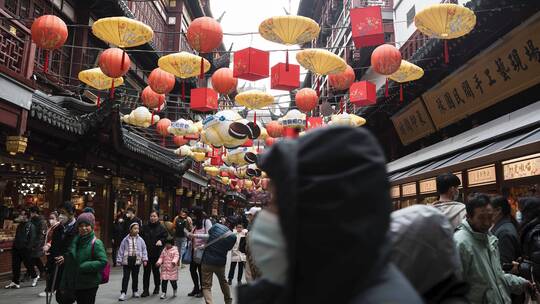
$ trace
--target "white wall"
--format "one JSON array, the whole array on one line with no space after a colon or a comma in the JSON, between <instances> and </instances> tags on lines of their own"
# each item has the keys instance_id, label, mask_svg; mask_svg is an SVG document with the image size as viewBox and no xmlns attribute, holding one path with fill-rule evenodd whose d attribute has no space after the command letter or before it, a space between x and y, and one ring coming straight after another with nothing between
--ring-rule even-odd
<instances>
[{"instance_id":1,"label":"white wall","mask_svg":"<svg viewBox=\"0 0 540 304\"><path fill-rule=\"evenodd\" d=\"M407 14L414 4L415 8L415 12L417 13L427 6L442 2L439 0L394 0L394 23L395 35L398 48L402 46L416 30L416 28L413 21L408 27L407 24ZM462 5L470 1L468 0L459 0L458 3Z\"/></svg>"}]
</instances>

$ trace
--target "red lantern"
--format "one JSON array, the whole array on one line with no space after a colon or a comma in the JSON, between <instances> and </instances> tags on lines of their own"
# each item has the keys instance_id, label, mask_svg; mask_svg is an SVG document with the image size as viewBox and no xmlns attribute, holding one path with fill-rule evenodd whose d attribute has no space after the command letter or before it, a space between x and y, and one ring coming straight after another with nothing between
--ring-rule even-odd
<instances>
[{"instance_id":1,"label":"red lantern","mask_svg":"<svg viewBox=\"0 0 540 304\"><path fill-rule=\"evenodd\" d=\"M307 129L312 129L320 127L323 125L323 118L321 117L307 117Z\"/></svg>"},{"instance_id":2,"label":"red lantern","mask_svg":"<svg viewBox=\"0 0 540 304\"><path fill-rule=\"evenodd\" d=\"M181 146L185 145L189 143L189 140L188 140L182 136L178 136L178 135L173 137L173 140L176 145L180 147Z\"/></svg>"},{"instance_id":3,"label":"red lantern","mask_svg":"<svg viewBox=\"0 0 540 304\"><path fill-rule=\"evenodd\" d=\"M295 97L296 105L300 111L304 112L308 112L314 110L318 103L318 96L316 91L310 88L303 88L296 93Z\"/></svg>"},{"instance_id":4,"label":"red lantern","mask_svg":"<svg viewBox=\"0 0 540 304\"><path fill-rule=\"evenodd\" d=\"M121 77L126 74L130 67L131 63L129 56L122 50L118 48L109 48L100 54L98 62L99 66L103 73L109 77L113 78L117 78Z\"/></svg>"},{"instance_id":5,"label":"red lantern","mask_svg":"<svg viewBox=\"0 0 540 304\"><path fill-rule=\"evenodd\" d=\"M300 66L295 64L289 64L287 69L287 63L278 63L271 68L271 89L280 90L284 90L289 91L299 87L300 83Z\"/></svg>"},{"instance_id":6,"label":"red lantern","mask_svg":"<svg viewBox=\"0 0 540 304\"><path fill-rule=\"evenodd\" d=\"M175 82L175 78L173 74L164 71L159 68L155 68L150 74L148 78L148 83L151 88L155 92L159 94L168 94L174 88Z\"/></svg>"},{"instance_id":7,"label":"red lantern","mask_svg":"<svg viewBox=\"0 0 540 304\"><path fill-rule=\"evenodd\" d=\"M235 90L237 86L238 80L237 78L233 77L233 71L229 68L220 68L214 72L211 78L212 82L212 86L214 90L221 94L227 95L231 93Z\"/></svg>"},{"instance_id":8,"label":"red lantern","mask_svg":"<svg viewBox=\"0 0 540 304\"><path fill-rule=\"evenodd\" d=\"M283 130L283 136L289 138L296 138L298 137L301 130L296 128L286 127L284 127Z\"/></svg>"},{"instance_id":9,"label":"red lantern","mask_svg":"<svg viewBox=\"0 0 540 304\"><path fill-rule=\"evenodd\" d=\"M252 147L253 145L253 140L249 139L241 146L244 147Z\"/></svg>"},{"instance_id":10,"label":"red lantern","mask_svg":"<svg viewBox=\"0 0 540 304\"><path fill-rule=\"evenodd\" d=\"M352 84L349 91L350 102L357 106L366 106L371 105L376 103L376 88L375 84L369 81L360 81Z\"/></svg>"},{"instance_id":11,"label":"red lantern","mask_svg":"<svg viewBox=\"0 0 540 304\"><path fill-rule=\"evenodd\" d=\"M385 43L381 7L379 6L372 6L368 7L351 9L350 14L352 33L352 38L357 49L368 46L376 46Z\"/></svg>"},{"instance_id":12,"label":"red lantern","mask_svg":"<svg viewBox=\"0 0 540 304\"><path fill-rule=\"evenodd\" d=\"M204 16L194 19L190 24L187 30L186 34L188 42L191 47L199 52L206 53L210 52L216 48L221 44L223 36L222 28L219 22L212 18Z\"/></svg>"},{"instance_id":13,"label":"red lantern","mask_svg":"<svg viewBox=\"0 0 540 304\"><path fill-rule=\"evenodd\" d=\"M191 90L191 97L190 108L193 110L203 112L208 112L217 110L218 106L217 98L218 99L217 93L213 89L209 88L196 88Z\"/></svg>"},{"instance_id":14,"label":"red lantern","mask_svg":"<svg viewBox=\"0 0 540 304\"><path fill-rule=\"evenodd\" d=\"M199 134L187 134L189 135L185 135L184 138L190 141L193 140L199 140Z\"/></svg>"},{"instance_id":15,"label":"red lantern","mask_svg":"<svg viewBox=\"0 0 540 304\"><path fill-rule=\"evenodd\" d=\"M164 104L165 100L165 95L163 94L159 94L153 91L150 86L148 86L142 91L141 96L141 98L143 102L143 106L144 105L150 109L158 109Z\"/></svg>"},{"instance_id":16,"label":"red lantern","mask_svg":"<svg viewBox=\"0 0 540 304\"><path fill-rule=\"evenodd\" d=\"M269 147L276 143L277 141L277 139L272 137L267 137L265 141L265 144L268 148Z\"/></svg>"},{"instance_id":17,"label":"red lantern","mask_svg":"<svg viewBox=\"0 0 540 304\"><path fill-rule=\"evenodd\" d=\"M159 134L163 136L167 136L169 134L168 129L168 128L171 124L171 122L169 119L165 118L159 120L156 126L156 129Z\"/></svg>"},{"instance_id":18,"label":"red lantern","mask_svg":"<svg viewBox=\"0 0 540 304\"><path fill-rule=\"evenodd\" d=\"M68 30L66 25L63 20L56 16L52 15L44 15L34 20L31 27L32 41L39 47L46 50L43 71L46 73L48 69L49 59L49 51L59 48L66 42L68 35Z\"/></svg>"},{"instance_id":19,"label":"red lantern","mask_svg":"<svg viewBox=\"0 0 540 304\"><path fill-rule=\"evenodd\" d=\"M270 122L266 124L266 129L269 136L275 138L283 136L283 127L279 122L275 121L270 121Z\"/></svg>"},{"instance_id":20,"label":"red lantern","mask_svg":"<svg viewBox=\"0 0 540 304\"><path fill-rule=\"evenodd\" d=\"M253 48L248 48L241 50L234 52L234 63L233 76L239 78L247 80L254 81L261 79L267 78L269 75L269 52L260 50Z\"/></svg>"},{"instance_id":21,"label":"red lantern","mask_svg":"<svg viewBox=\"0 0 540 304\"><path fill-rule=\"evenodd\" d=\"M349 88L354 81L355 79L355 73L352 67L348 65L345 71L337 74L332 74L328 76L329 83L331 87L332 87L336 90L344 90L349 89Z\"/></svg>"},{"instance_id":22,"label":"red lantern","mask_svg":"<svg viewBox=\"0 0 540 304\"><path fill-rule=\"evenodd\" d=\"M384 44L377 47L373 52L371 56L371 64L374 71L380 74L385 75L390 75L397 71L400 67L402 58L400 53L398 49L392 45L388 44Z\"/></svg>"},{"instance_id":23,"label":"red lantern","mask_svg":"<svg viewBox=\"0 0 540 304\"><path fill-rule=\"evenodd\" d=\"M229 173L225 171L221 171L220 174L222 177L229 177Z\"/></svg>"}]
</instances>

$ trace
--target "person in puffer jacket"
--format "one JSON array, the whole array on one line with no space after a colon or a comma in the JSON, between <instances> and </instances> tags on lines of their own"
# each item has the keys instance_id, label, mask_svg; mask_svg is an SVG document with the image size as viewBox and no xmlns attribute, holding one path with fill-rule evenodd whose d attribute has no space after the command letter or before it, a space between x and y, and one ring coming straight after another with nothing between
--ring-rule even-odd
<instances>
[{"instance_id":1,"label":"person in puffer jacket","mask_svg":"<svg viewBox=\"0 0 540 304\"><path fill-rule=\"evenodd\" d=\"M204 253L202 259L202 283L203 295L207 304L213 304L211 289L212 287L213 275L215 274L219 281L221 289L224 295L225 304L232 304L232 299L230 289L225 274L225 269L227 258L227 254L233 247L236 242L236 237L229 227L234 227L235 222L231 219L227 219L227 226L218 223L214 224L207 234L191 234L192 237L197 238L207 238L208 240L205 246Z\"/></svg>"},{"instance_id":2,"label":"person in puffer jacket","mask_svg":"<svg viewBox=\"0 0 540 304\"><path fill-rule=\"evenodd\" d=\"M129 228L129 233L123 240L119 248L117 259L117 263L123 265L123 274L121 294L118 301L122 301L126 300L126 295L130 274L132 277L132 289L134 298L138 298L141 296L138 292L138 276L141 264L147 267L148 257L147 248L143 238L139 236L139 223L133 222Z\"/></svg>"}]
</instances>

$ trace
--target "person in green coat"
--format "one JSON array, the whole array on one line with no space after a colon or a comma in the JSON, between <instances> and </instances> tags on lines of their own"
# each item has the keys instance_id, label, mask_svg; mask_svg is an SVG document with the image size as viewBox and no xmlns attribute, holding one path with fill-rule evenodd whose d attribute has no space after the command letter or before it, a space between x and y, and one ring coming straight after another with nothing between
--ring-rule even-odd
<instances>
[{"instance_id":1,"label":"person in green coat","mask_svg":"<svg viewBox=\"0 0 540 304\"><path fill-rule=\"evenodd\" d=\"M454 234L454 239L461 259L463 279L471 286L466 296L471 304L502 304L511 303L510 294L521 294L525 289L532 286L530 282L520 277L510 274L504 273L501 266L498 245L498 239L488 231L492 223L493 209L489 203L490 201L489 196L482 194L472 194L468 199L466 206L467 215Z\"/></svg>"},{"instance_id":2,"label":"person in green coat","mask_svg":"<svg viewBox=\"0 0 540 304\"><path fill-rule=\"evenodd\" d=\"M62 303L73 303L74 300L78 304L91 304L95 303L96 294L102 279L101 274L107 263L107 255L102 241L96 238L94 233L95 217L91 212L79 214L76 224L79 233L73 240L64 259L65 264L60 286L63 296Z\"/></svg>"}]
</instances>

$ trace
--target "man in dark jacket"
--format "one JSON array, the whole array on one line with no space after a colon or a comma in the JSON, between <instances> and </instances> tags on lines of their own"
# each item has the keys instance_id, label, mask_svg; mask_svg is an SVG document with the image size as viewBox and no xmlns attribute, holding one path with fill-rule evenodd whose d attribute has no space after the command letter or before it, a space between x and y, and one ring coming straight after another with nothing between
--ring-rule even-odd
<instances>
[{"instance_id":1,"label":"man in dark jacket","mask_svg":"<svg viewBox=\"0 0 540 304\"><path fill-rule=\"evenodd\" d=\"M73 239L77 234L78 232L76 228L75 209L73 203L69 201L66 201L58 208L59 216L58 218L61 226L55 230L52 236L51 246L49 250L50 258L51 261L56 260L56 266L58 270L49 269L51 276L47 283L47 290L54 291L58 289L64 266L63 262L64 258L63 256L67 253ZM57 272L56 277L56 281L54 274L55 270Z\"/></svg>"},{"instance_id":2,"label":"man in dark jacket","mask_svg":"<svg viewBox=\"0 0 540 304\"><path fill-rule=\"evenodd\" d=\"M212 287L213 275L215 274L219 281L221 289L224 295L225 304L232 304L232 299L230 289L225 274L225 269L227 258L227 253L233 248L236 241L236 237L229 227L235 226L233 222L227 221L228 227L218 223L214 224L209 231L207 236L199 235L195 235L195 237L209 237L205 247L202 259L202 284L203 294L206 304L213 304L211 289Z\"/></svg>"},{"instance_id":3,"label":"man in dark jacket","mask_svg":"<svg viewBox=\"0 0 540 304\"><path fill-rule=\"evenodd\" d=\"M12 250L12 282L5 287L6 289L13 288L20 289L20 279L21 263L24 263L32 279L32 286L36 286L37 282L39 278L35 271L34 266L31 262L31 253L32 245L35 241L37 234L34 226L28 219L28 211L22 208L19 215L15 220L18 224Z\"/></svg>"},{"instance_id":4,"label":"man in dark jacket","mask_svg":"<svg viewBox=\"0 0 540 304\"><path fill-rule=\"evenodd\" d=\"M123 222L123 229L121 237L121 241L127 234L128 236L130 229L132 223L138 223L140 228L141 226L142 228L142 222L136 215L135 210L133 207L129 207L128 209L127 207L125 218Z\"/></svg>"},{"instance_id":5,"label":"man in dark jacket","mask_svg":"<svg viewBox=\"0 0 540 304\"><path fill-rule=\"evenodd\" d=\"M47 223L41 215L40 209L36 206L32 206L29 210L30 210L30 221L34 228L36 232L36 236L33 240L31 246L31 261L33 265L37 267L39 271L38 276L45 273L45 267L41 259L44 255L43 245L44 247L45 242L47 227Z\"/></svg>"},{"instance_id":6,"label":"man in dark jacket","mask_svg":"<svg viewBox=\"0 0 540 304\"><path fill-rule=\"evenodd\" d=\"M288 304L321 303L391 303L410 304L423 303L421 298L399 270L390 262L387 235L392 207L384 154L375 138L364 128L333 126L312 131L295 140L284 140L273 145L271 149L259 157L258 166L272 179L272 200L270 208L263 210L254 221L248 242L253 252L254 261L262 273L261 279L238 291L239 303L284 303ZM261 289L259 283L263 283L269 286Z\"/></svg>"},{"instance_id":7,"label":"man in dark jacket","mask_svg":"<svg viewBox=\"0 0 540 304\"><path fill-rule=\"evenodd\" d=\"M150 215L149 223L142 227L141 236L144 240L146 244L148 253L148 263L144 266L143 281L143 292L141 297L145 297L149 296L150 273L153 273L154 283L155 288L154 289L153 294L159 294L160 276L159 268L156 263L159 258L164 245L164 241L168 237L168 233L163 225L159 221L159 215L157 211L153 211Z\"/></svg>"}]
</instances>

